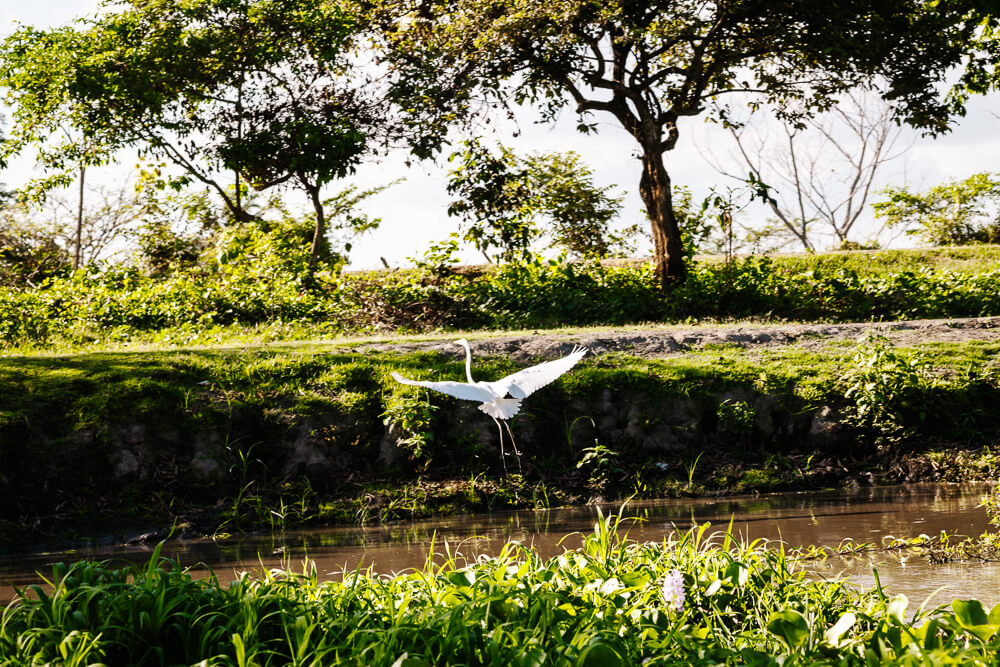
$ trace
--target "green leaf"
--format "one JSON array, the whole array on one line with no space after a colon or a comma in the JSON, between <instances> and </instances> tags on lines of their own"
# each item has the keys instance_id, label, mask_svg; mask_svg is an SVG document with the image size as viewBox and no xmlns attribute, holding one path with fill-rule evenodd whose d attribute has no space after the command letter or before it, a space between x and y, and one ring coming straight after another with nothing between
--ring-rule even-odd
<instances>
[{"instance_id":1,"label":"green leaf","mask_svg":"<svg viewBox=\"0 0 1000 667\"><path fill-rule=\"evenodd\" d=\"M621 575L621 580L624 585L629 588L645 588L649 583L651 578L649 574L645 572L626 572Z\"/></svg>"},{"instance_id":2,"label":"green leaf","mask_svg":"<svg viewBox=\"0 0 1000 667\"><path fill-rule=\"evenodd\" d=\"M979 600L972 600L954 600L951 605L955 613L955 618L963 629L967 632L986 642L996 634L999 626L991 622Z\"/></svg>"},{"instance_id":3,"label":"green leaf","mask_svg":"<svg viewBox=\"0 0 1000 667\"><path fill-rule=\"evenodd\" d=\"M620 654L608 645L603 643L591 643L581 654L576 664L582 667L619 667L625 664L624 660Z\"/></svg>"},{"instance_id":4,"label":"green leaf","mask_svg":"<svg viewBox=\"0 0 1000 667\"><path fill-rule=\"evenodd\" d=\"M959 600L957 599L952 602L952 608L955 613L957 619L963 627L968 627L988 624L990 621L980 601L974 599L970 600Z\"/></svg>"},{"instance_id":5,"label":"green leaf","mask_svg":"<svg viewBox=\"0 0 1000 667\"><path fill-rule=\"evenodd\" d=\"M1000 604L996 604L990 612L988 616L988 623L993 624L1000 625Z\"/></svg>"},{"instance_id":6,"label":"green leaf","mask_svg":"<svg viewBox=\"0 0 1000 667\"><path fill-rule=\"evenodd\" d=\"M808 639L810 632L807 620L800 612L793 610L787 610L771 614L767 622L766 629L786 643L789 647L793 649L804 644Z\"/></svg>"}]
</instances>

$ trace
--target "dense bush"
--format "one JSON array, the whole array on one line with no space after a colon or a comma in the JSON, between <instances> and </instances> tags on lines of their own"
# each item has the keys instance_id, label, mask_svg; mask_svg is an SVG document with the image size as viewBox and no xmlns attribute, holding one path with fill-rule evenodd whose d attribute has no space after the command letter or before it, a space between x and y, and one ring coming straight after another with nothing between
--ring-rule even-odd
<instances>
[{"instance_id":1,"label":"dense bush","mask_svg":"<svg viewBox=\"0 0 1000 667\"><path fill-rule=\"evenodd\" d=\"M749 257L728 263L705 261L695 263L686 282L664 290L654 279L649 265L619 266L535 260L472 273L424 270L338 274L335 269L309 274L305 253L274 236L252 235L222 243L212 267L177 271L158 279L131 268L81 271L70 277L53 277L37 288L0 288L0 339L7 345L88 340L184 327L295 322L333 332L475 328L534 328L558 326L746 318L837 321L860 321L1000 315L1000 270L983 261L975 271L908 262L868 254L873 269L854 259Z\"/></svg>"}]
</instances>

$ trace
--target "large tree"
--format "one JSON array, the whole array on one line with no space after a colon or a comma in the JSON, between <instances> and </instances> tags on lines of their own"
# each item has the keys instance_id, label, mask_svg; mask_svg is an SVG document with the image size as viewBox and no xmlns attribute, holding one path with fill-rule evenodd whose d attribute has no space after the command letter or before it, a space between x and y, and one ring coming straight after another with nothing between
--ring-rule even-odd
<instances>
[{"instance_id":1,"label":"large tree","mask_svg":"<svg viewBox=\"0 0 1000 667\"><path fill-rule=\"evenodd\" d=\"M636 140L642 165L639 191L651 223L657 275L663 280L684 278L685 266L665 156L680 140L679 119L704 114L714 100L726 122L726 99L737 93L752 104L768 104L794 122L835 104L839 95L861 84L877 90L909 124L934 132L946 130L950 108L941 91L946 71L963 63L969 41L984 30L976 0L827 0L544 0L384 0L382 25L392 45L392 63L398 74L399 90L432 137L435 124L470 110L475 98L535 103L552 119L567 105L574 105L584 131L594 130L592 112L612 118Z\"/></svg>"},{"instance_id":2,"label":"large tree","mask_svg":"<svg viewBox=\"0 0 1000 667\"><path fill-rule=\"evenodd\" d=\"M379 119L349 76L352 69L352 42L358 25L339 3L320 0L129 0L105 5L107 10L68 27L49 31L21 28L6 40L0 62L0 85L7 90L6 101L13 106L13 126L5 154L40 145L39 158L56 182L65 182L67 169L129 146L182 167L184 180L200 181L214 190L237 220L251 220L241 196L245 182L261 189L288 182L304 189L316 211L313 260L326 228L321 187L351 170L366 149L367 127ZM70 126L77 141L59 141L56 127Z\"/></svg>"}]
</instances>

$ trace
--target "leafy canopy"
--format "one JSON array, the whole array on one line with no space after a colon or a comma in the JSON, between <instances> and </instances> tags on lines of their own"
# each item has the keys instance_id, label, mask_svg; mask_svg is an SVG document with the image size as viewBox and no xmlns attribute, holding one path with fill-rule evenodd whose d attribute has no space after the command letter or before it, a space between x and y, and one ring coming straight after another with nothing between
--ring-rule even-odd
<instances>
[{"instance_id":1,"label":"leafy canopy","mask_svg":"<svg viewBox=\"0 0 1000 667\"><path fill-rule=\"evenodd\" d=\"M211 185L239 220L247 218L236 195L220 181L220 171L238 172L260 188L296 179L321 185L350 171L366 145L361 112L343 82L355 21L338 4L320 0L131 0L105 5L112 10L48 32L24 26L5 41L0 66L0 83L6 90L6 102L14 108L10 140L4 147L4 156L35 146L44 146L38 156L59 181L89 155L106 157L122 147L138 146L143 154L171 160L185 171L177 185L193 179ZM69 128L85 142L60 139L57 128Z\"/></svg>"},{"instance_id":2,"label":"leafy canopy","mask_svg":"<svg viewBox=\"0 0 1000 667\"><path fill-rule=\"evenodd\" d=\"M930 245L961 245L973 243L995 243L1000 241L1000 176L982 171L962 180L953 180L936 186L923 193L913 193L907 187L885 189L882 193L887 198L873 205L876 216L885 219L889 226L907 228L907 233L916 235Z\"/></svg>"},{"instance_id":3,"label":"leafy canopy","mask_svg":"<svg viewBox=\"0 0 1000 667\"><path fill-rule=\"evenodd\" d=\"M671 183L662 155L680 140L679 118L706 114L710 106L719 109L716 119L729 122L731 104L769 105L794 122L835 105L840 95L862 84L878 91L907 123L934 133L946 130L955 105L943 95L946 74L966 61L972 41L997 21L978 0L834 0L820 3L813 0L646 0L383 0L382 25L394 47L389 53L399 81L396 92L411 111L412 122L423 122L430 136L444 137L447 124L476 110L475 100L506 104L508 99L540 105L549 120L569 105L579 114L579 129L595 132L594 112L612 116L637 142L643 167L639 188L651 224L658 275L663 279L684 277L681 236L670 197Z\"/></svg>"},{"instance_id":4,"label":"leafy canopy","mask_svg":"<svg viewBox=\"0 0 1000 667\"><path fill-rule=\"evenodd\" d=\"M497 248L501 258L508 261L529 257L532 243L548 235L552 246L558 246L579 257L602 258L624 241L611 232L609 226L621 209L621 198L610 194L611 188L594 185L593 173L574 152L534 154L521 157L501 145L494 152L477 140L469 140L463 149L452 154L449 159L458 164L450 173L448 192L457 198L449 204L449 215L461 217L466 228L464 238L485 254Z\"/></svg>"}]
</instances>

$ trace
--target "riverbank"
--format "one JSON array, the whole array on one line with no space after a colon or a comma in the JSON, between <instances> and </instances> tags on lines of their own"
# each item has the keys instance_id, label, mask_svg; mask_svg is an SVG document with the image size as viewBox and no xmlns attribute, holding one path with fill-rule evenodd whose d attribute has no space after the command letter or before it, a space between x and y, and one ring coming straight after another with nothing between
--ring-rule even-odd
<instances>
[{"instance_id":1,"label":"riverbank","mask_svg":"<svg viewBox=\"0 0 1000 667\"><path fill-rule=\"evenodd\" d=\"M473 336L474 375L489 379L568 351L578 341L593 349L574 371L532 396L511 426L522 454L520 474L503 475L495 425L469 403L394 383L390 372L431 379L464 377L461 349L440 339L396 345L366 341L127 353L118 352L0 358L0 495L14 500L0 509L0 541L6 550L37 539L128 541L161 539L173 527L175 535L197 535L319 523L372 523L504 508L561 506L603 499L739 493L914 481L995 479L1000 465L995 434L1000 423L997 320L983 319L877 325L570 330L518 337ZM855 338L868 328L882 332L859 343Z\"/></svg>"}]
</instances>

